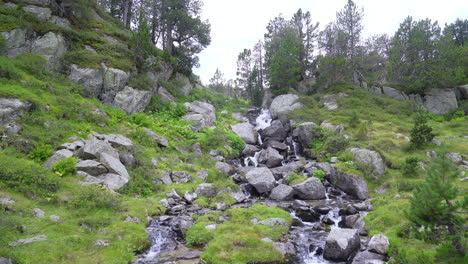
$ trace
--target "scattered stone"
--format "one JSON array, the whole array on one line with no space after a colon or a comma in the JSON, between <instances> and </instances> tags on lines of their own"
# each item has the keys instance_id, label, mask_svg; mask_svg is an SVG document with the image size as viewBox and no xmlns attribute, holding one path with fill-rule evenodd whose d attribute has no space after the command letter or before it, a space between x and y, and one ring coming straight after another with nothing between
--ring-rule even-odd
<instances>
[{"instance_id":1,"label":"scattered stone","mask_svg":"<svg viewBox=\"0 0 468 264\"><path fill-rule=\"evenodd\" d=\"M50 218L50 220L56 223L60 223L60 217L55 215L51 215Z\"/></svg>"},{"instance_id":2,"label":"scattered stone","mask_svg":"<svg viewBox=\"0 0 468 264\"><path fill-rule=\"evenodd\" d=\"M109 245L109 241L107 240L98 240L95 242L95 246L104 247L108 247Z\"/></svg>"},{"instance_id":3,"label":"scattered stone","mask_svg":"<svg viewBox=\"0 0 468 264\"><path fill-rule=\"evenodd\" d=\"M342 133L344 130L344 126L340 125L334 125L330 123L324 122L322 122L321 125L321 127L330 131L338 133Z\"/></svg>"},{"instance_id":4,"label":"scattered stone","mask_svg":"<svg viewBox=\"0 0 468 264\"><path fill-rule=\"evenodd\" d=\"M184 198L186 201L191 203L192 202L196 199L197 199L198 195L195 193L190 194L189 192L185 192L184 197Z\"/></svg>"},{"instance_id":5,"label":"scattered stone","mask_svg":"<svg viewBox=\"0 0 468 264\"><path fill-rule=\"evenodd\" d=\"M17 201L15 201L9 197L0 197L0 205L10 205L15 203Z\"/></svg>"},{"instance_id":6,"label":"scattered stone","mask_svg":"<svg viewBox=\"0 0 468 264\"><path fill-rule=\"evenodd\" d=\"M279 251L280 251L283 256L283 257L288 256L292 256L296 255L296 251L294 246L292 243L288 242L284 243L278 242L274 242L273 244L275 248Z\"/></svg>"},{"instance_id":7,"label":"scattered stone","mask_svg":"<svg viewBox=\"0 0 468 264\"><path fill-rule=\"evenodd\" d=\"M124 222L134 223L136 224L140 224L143 222L137 217L133 217L129 215L127 215L126 220L125 218Z\"/></svg>"},{"instance_id":8,"label":"scattered stone","mask_svg":"<svg viewBox=\"0 0 468 264\"><path fill-rule=\"evenodd\" d=\"M280 218L270 218L260 221L256 222L255 224L270 226L272 227L273 226L279 225L284 227L288 227L288 225L286 221L284 219Z\"/></svg>"},{"instance_id":9,"label":"scattered stone","mask_svg":"<svg viewBox=\"0 0 468 264\"><path fill-rule=\"evenodd\" d=\"M350 256L360 249L360 239L358 230L354 229L349 229L333 228L327 238L324 250L324 258L328 260L337 261L347 261Z\"/></svg>"},{"instance_id":10,"label":"scattered stone","mask_svg":"<svg viewBox=\"0 0 468 264\"><path fill-rule=\"evenodd\" d=\"M185 183L189 182L192 178L192 176L188 173L184 171L174 171L173 173L172 171L171 177L174 182L181 183Z\"/></svg>"},{"instance_id":11,"label":"scattered stone","mask_svg":"<svg viewBox=\"0 0 468 264\"><path fill-rule=\"evenodd\" d=\"M218 227L217 226L216 224L211 224L206 226L205 225L205 229L209 230L210 231L214 230Z\"/></svg>"},{"instance_id":12,"label":"scattered stone","mask_svg":"<svg viewBox=\"0 0 468 264\"><path fill-rule=\"evenodd\" d=\"M181 199L181 198L175 189L174 188L172 189L168 192L166 194L167 197L177 200Z\"/></svg>"},{"instance_id":13,"label":"scattered stone","mask_svg":"<svg viewBox=\"0 0 468 264\"><path fill-rule=\"evenodd\" d=\"M52 157L50 157L44 165L45 168L51 169L54 163L66 158L72 157L73 156L73 152L69 150L65 149L62 149L55 152Z\"/></svg>"},{"instance_id":14,"label":"scattered stone","mask_svg":"<svg viewBox=\"0 0 468 264\"><path fill-rule=\"evenodd\" d=\"M332 111L338 109L338 104L336 98L333 96L328 95L323 97L325 100L323 104L327 110Z\"/></svg>"},{"instance_id":15,"label":"scattered stone","mask_svg":"<svg viewBox=\"0 0 468 264\"><path fill-rule=\"evenodd\" d=\"M46 217L45 216L45 211L41 210L43 209L38 208L34 208L33 211L33 216L40 218Z\"/></svg>"},{"instance_id":16,"label":"scattered stone","mask_svg":"<svg viewBox=\"0 0 468 264\"><path fill-rule=\"evenodd\" d=\"M122 148L128 150L134 149L135 147L132 141L129 139L121 135L111 134L105 136L105 139L110 143L112 147L117 148Z\"/></svg>"},{"instance_id":17,"label":"scattered stone","mask_svg":"<svg viewBox=\"0 0 468 264\"><path fill-rule=\"evenodd\" d=\"M197 171L197 179L199 179L203 181L206 181L208 177L209 173L205 171Z\"/></svg>"},{"instance_id":18,"label":"scattered stone","mask_svg":"<svg viewBox=\"0 0 468 264\"><path fill-rule=\"evenodd\" d=\"M234 172L234 168L229 164L224 162L217 162L215 166L215 168L221 171L222 172L224 172L229 175Z\"/></svg>"},{"instance_id":19,"label":"scattered stone","mask_svg":"<svg viewBox=\"0 0 468 264\"><path fill-rule=\"evenodd\" d=\"M201 252L199 251L192 251L188 252L178 257L177 258L177 259L186 260L196 259L200 257Z\"/></svg>"},{"instance_id":20,"label":"scattered stone","mask_svg":"<svg viewBox=\"0 0 468 264\"><path fill-rule=\"evenodd\" d=\"M447 157L451 159L455 164L457 164L461 163L463 159L461 155L457 153L451 152L449 153L447 153Z\"/></svg>"},{"instance_id":21,"label":"scattered stone","mask_svg":"<svg viewBox=\"0 0 468 264\"><path fill-rule=\"evenodd\" d=\"M0 264L13 264L12 260L10 259L5 258L0 256Z\"/></svg>"},{"instance_id":22,"label":"scattered stone","mask_svg":"<svg viewBox=\"0 0 468 264\"><path fill-rule=\"evenodd\" d=\"M199 196L204 196L208 198L211 198L217 195L217 190L215 186L213 184L209 183L203 183L199 185L198 186L195 191L195 193Z\"/></svg>"},{"instance_id":23,"label":"scattered stone","mask_svg":"<svg viewBox=\"0 0 468 264\"><path fill-rule=\"evenodd\" d=\"M199 131L204 128L211 126L216 119L215 109L213 105L199 101L195 101L191 103L187 102L184 105L188 113L182 118L186 121L191 122L195 131Z\"/></svg>"},{"instance_id":24,"label":"scattered stone","mask_svg":"<svg viewBox=\"0 0 468 264\"><path fill-rule=\"evenodd\" d=\"M164 147L168 147L169 145L169 143L167 139L163 137L158 135L151 130L147 128L144 128L145 131L149 137L156 141L159 146Z\"/></svg>"},{"instance_id":25,"label":"scattered stone","mask_svg":"<svg viewBox=\"0 0 468 264\"><path fill-rule=\"evenodd\" d=\"M15 246L23 244L28 244L36 242L43 241L47 240L47 236L43 235L42 235L34 237L25 239L21 239L14 242L10 242L8 245L13 247L14 246Z\"/></svg>"},{"instance_id":26,"label":"scattered stone","mask_svg":"<svg viewBox=\"0 0 468 264\"><path fill-rule=\"evenodd\" d=\"M368 248L369 251L384 255L386 255L389 247L389 242L388 238L384 235L380 234L377 234L372 237L369 243Z\"/></svg>"},{"instance_id":27,"label":"scattered stone","mask_svg":"<svg viewBox=\"0 0 468 264\"><path fill-rule=\"evenodd\" d=\"M161 180L162 180L164 184L169 185L173 184L173 182L171 177L171 173L172 172L168 171L166 172L162 175Z\"/></svg>"},{"instance_id":28,"label":"scattered stone","mask_svg":"<svg viewBox=\"0 0 468 264\"><path fill-rule=\"evenodd\" d=\"M385 262L385 257L382 255L374 253L367 251L360 251L362 252L358 252L354 258L351 264L384 264Z\"/></svg>"},{"instance_id":29,"label":"scattered stone","mask_svg":"<svg viewBox=\"0 0 468 264\"><path fill-rule=\"evenodd\" d=\"M220 211L224 211L227 210L227 205L225 203L221 202L217 203L215 203L216 205L216 210Z\"/></svg>"}]
</instances>

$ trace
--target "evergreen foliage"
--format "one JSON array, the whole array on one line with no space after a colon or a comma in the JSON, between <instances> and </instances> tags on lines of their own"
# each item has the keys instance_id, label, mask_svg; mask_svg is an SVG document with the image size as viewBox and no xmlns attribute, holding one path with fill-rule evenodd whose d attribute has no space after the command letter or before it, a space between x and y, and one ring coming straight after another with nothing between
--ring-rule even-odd
<instances>
[{"instance_id":1,"label":"evergreen foliage","mask_svg":"<svg viewBox=\"0 0 468 264\"><path fill-rule=\"evenodd\" d=\"M431 142L434 137L434 134L432 133L432 129L431 127L427 125L427 118L426 114L421 111L419 111L416 115L414 119L414 126L411 130L410 132L411 138L410 143L411 141L411 146L415 148L419 148L428 143Z\"/></svg>"}]
</instances>

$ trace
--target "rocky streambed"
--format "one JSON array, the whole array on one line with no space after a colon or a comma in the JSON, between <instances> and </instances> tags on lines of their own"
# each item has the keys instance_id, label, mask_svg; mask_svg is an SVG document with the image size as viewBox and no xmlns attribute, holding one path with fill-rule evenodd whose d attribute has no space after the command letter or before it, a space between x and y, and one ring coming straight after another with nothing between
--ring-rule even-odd
<instances>
[{"instance_id":1,"label":"rocky streambed","mask_svg":"<svg viewBox=\"0 0 468 264\"><path fill-rule=\"evenodd\" d=\"M216 209L201 208L193 202L199 196L213 197L218 192L227 192L237 201L231 208L247 208L256 203L279 207L290 212L293 221L287 235L279 242L272 241L267 238L264 240L272 243L283 255L289 256L289 263L305 264L322 263L351 263L355 264L374 263L384 263L389 243L385 236L377 235L370 238L365 227L365 215L373 209L368 196L367 183L355 175L339 172L333 164L320 162L302 157L303 150L313 136L314 123L304 123L294 128L294 123L290 121L272 120L269 110L256 109L249 112L243 123L232 126L233 131L241 137L247 144L240 158L227 162L219 162L216 167L227 172L240 187L240 192L229 189L217 190L210 183L200 184L194 194L179 194L174 190L167 193L167 198L160 201L166 208L166 215L152 220L147 229L152 247L135 262L142 264L203 263L200 259L201 250L185 247L183 238L185 233L194 223L192 218L194 214L203 215L212 210L223 211L229 208L223 203L218 203ZM292 174L304 176L303 180L296 184L291 184L288 179ZM271 224L282 224L276 218L264 220ZM323 174L323 181L315 176ZM217 228L207 224L206 229ZM335 129L332 124L328 129Z\"/></svg>"}]
</instances>

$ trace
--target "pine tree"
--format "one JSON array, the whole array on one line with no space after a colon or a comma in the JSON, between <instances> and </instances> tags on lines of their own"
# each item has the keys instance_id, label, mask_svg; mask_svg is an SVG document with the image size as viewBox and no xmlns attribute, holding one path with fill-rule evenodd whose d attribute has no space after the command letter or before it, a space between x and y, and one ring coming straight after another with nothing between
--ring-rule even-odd
<instances>
[{"instance_id":1,"label":"pine tree","mask_svg":"<svg viewBox=\"0 0 468 264\"><path fill-rule=\"evenodd\" d=\"M426 115L422 112L421 111L416 114L414 121L414 126L411 130L410 132L411 138L411 143L412 147L417 148L421 147L422 146L427 143L431 142L434 137L434 134L432 133L432 129L431 127L427 125L427 119Z\"/></svg>"},{"instance_id":2,"label":"pine tree","mask_svg":"<svg viewBox=\"0 0 468 264\"><path fill-rule=\"evenodd\" d=\"M447 156L447 151L444 144L437 153L437 157L430 165L426 171L425 182L417 186L413 193L411 200L411 206L408 215L410 220L419 226L427 227L430 231L435 231L437 227L446 226L448 231L448 239L452 240L453 245L461 254L465 254L466 250L464 245L467 241L463 241L463 218L458 213L459 209L466 209L467 205L467 197L465 196L463 201L455 201L459 195L459 190L454 186L453 182L460 173L454 166L453 162Z\"/></svg>"}]
</instances>

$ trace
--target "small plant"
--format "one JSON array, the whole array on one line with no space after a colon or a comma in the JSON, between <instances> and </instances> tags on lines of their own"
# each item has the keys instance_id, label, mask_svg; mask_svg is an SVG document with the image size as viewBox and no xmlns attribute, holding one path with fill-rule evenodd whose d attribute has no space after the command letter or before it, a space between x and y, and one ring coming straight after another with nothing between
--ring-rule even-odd
<instances>
[{"instance_id":1,"label":"small plant","mask_svg":"<svg viewBox=\"0 0 468 264\"><path fill-rule=\"evenodd\" d=\"M410 140L412 148L419 148L428 143L431 142L434 137L434 135L432 132L432 128L427 125L427 117L423 112L419 111L416 115L414 119L414 127L410 130L411 140Z\"/></svg>"},{"instance_id":2,"label":"small plant","mask_svg":"<svg viewBox=\"0 0 468 264\"><path fill-rule=\"evenodd\" d=\"M326 180L325 179L325 172L321 170L315 170L313 174L313 176L321 180L322 181Z\"/></svg>"},{"instance_id":3,"label":"small plant","mask_svg":"<svg viewBox=\"0 0 468 264\"><path fill-rule=\"evenodd\" d=\"M305 176L294 173L291 173L287 178L287 182L290 186L304 182L304 181L308 179Z\"/></svg>"},{"instance_id":4,"label":"small plant","mask_svg":"<svg viewBox=\"0 0 468 264\"><path fill-rule=\"evenodd\" d=\"M53 152L53 148L49 145L42 143L40 143L36 145L35 146L31 152L29 153L28 157L32 159L37 162L42 162L46 160L47 158L51 156Z\"/></svg>"},{"instance_id":5,"label":"small plant","mask_svg":"<svg viewBox=\"0 0 468 264\"><path fill-rule=\"evenodd\" d=\"M77 171L76 166L78 159L74 157L68 157L54 163L52 167L53 172L61 177L71 176L72 175Z\"/></svg>"},{"instance_id":6,"label":"small plant","mask_svg":"<svg viewBox=\"0 0 468 264\"><path fill-rule=\"evenodd\" d=\"M348 123L350 127L355 128L359 126L360 122L361 122L359 117L356 111L353 111L349 119Z\"/></svg>"},{"instance_id":7,"label":"small plant","mask_svg":"<svg viewBox=\"0 0 468 264\"><path fill-rule=\"evenodd\" d=\"M405 158L405 163L402 167L402 172L404 176L409 177L413 177L417 175L419 167L418 166L419 159L416 157L412 156Z\"/></svg>"}]
</instances>

